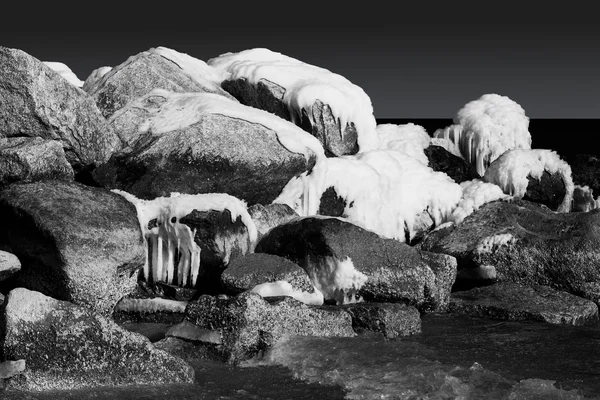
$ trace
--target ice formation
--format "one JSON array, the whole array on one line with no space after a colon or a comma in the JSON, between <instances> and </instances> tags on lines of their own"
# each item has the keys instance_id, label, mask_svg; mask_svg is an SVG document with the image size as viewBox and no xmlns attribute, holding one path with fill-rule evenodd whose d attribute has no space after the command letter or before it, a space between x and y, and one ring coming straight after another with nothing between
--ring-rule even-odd
<instances>
[{"instance_id":1,"label":"ice formation","mask_svg":"<svg viewBox=\"0 0 600 400\"><path fill-rule=\"evenodd\" d=\"M417 216L423 212L428 212L436 225L442 223L450 214L462 197L462 188L444 173L435 171L418 160L402 152L391 150L375 150L351 156L327 158L327 171L321 191L308 194L313 199L317 198L317 206L325 189L333 187L338 195L347 201L343 216L363 228L371 230L383 236L406 242L406 228L411 240L416 234L414 228ZM314 190L309 182L310 178L303 181L299 179L292 179L274 202L287 204L302 216L310 215L303 212L301 194Z\"/></svg>"},{"instance_id":2,"label":"ice formation","mask_svg":"<svg viewBox=\"0 0 600 400\"><path fill-rule=\"evenodd\" d=\"M160 298L135 299L133 298L124 298L119 301L115 307L115 311L132 312L142 312L151 313L163 311L183 313L188 303L189 302Z\"/></svg>"},{"instance_id":3,"label":"ice formation","mask_svg":"<svg viewBox=\"0 0 600 400\"><path fill-rule=\"evenodd\" d=\"M315 289L313 293L306 292L294 289L290 283L286 281L278 281L274 282L268 282L257 285L250 291L257 293L263 297L278 296L287 296L292 297L301 302L308 305L323 305L324 301L323 295L319 290Z\"/></svg>"},{"instance_id":4,"label":"ice formation","mask_svg":"<svg viewBox=\"0 0 600 400\"><path fill-rule=\"evenodd\" d=\"M44 64L56 72L70 83L75 86L79 88L83 87L84 82L80 80L72 70L66 65L62 63L58 62L51 62L45 61Z\"/></svg>"},{"instance_id":5,"label":"ice formation","mask_svg":"<svg viewBox=\"0 0 600 400\"><path fill-rule=\"evenodd\" d=\"M311 65L285 55L263 48L256 48L234 53L226 53L208 60L208 64L232 74L230 79L246 79L252 84L256 84L263 78L285 88L285 93L282 101L287 105L294 122L301 116L300 111L304 109L310 111L315 101L319 100L330 107L334 117L339 120L339 125L343 131L348 123L354 123L358 136L359 151L365 151L374 149L378 147L376 130L376 122L371 101L369 97L362 88L352 83L343 76L333 73L326 69ZM312 119L312 112L307 113ZM310 121L314 125L315 121Z\"/></svg>"},{"instance_id":6,"label":"ice formation","mask_svg":"<svg viewBox=\"0 0 600 400\"><path fill-rule=\"evenodd\" d=\"M573 193L573 203L571 211L578 212L587 212L600 207L600 195L595 201L593 195L593 190L587 186L575 185Z\"/></svg>"},{"instance_id":7,"label":"ice formation","mask_svg":"<svg viewBox=\"0 0 600 400\"><path fill-rule=\"evenodd\" d=\"M431 142L431 138L427 132L422 126L409 123L404 125L386 124L379 124L376 128L379 138L379 149L386 150L386 149L399 151L407 154L412 157L417 159L427 166L429 162L423 150L427 148Z\"/></svg>"},{"instance_id":8,"label":"ice formation","mask_svg":"<svg viewBox=\"0 0 600 400\"><path fill-rule=\"evenodd\" d=\"M463 108L459 110L454 120L454 124L444 129L437 130L432 136L449 140L459 147L464 159L475 165L477 172L483 177L488 165L506 151L512 149L531 149L531 136L529 132L529 120L521 106L506 96L495 94L485 94L480 98L466 104Z\"/></svg>"},{"instance_id":9,"label":"ice formation","mask_svg":"<svg viewBox=\"0 0 600 400\"><path fill-rule=\"evenodd\" d=\"M497 200L508 200L512 199L512 196L505 194L499 186L493 183L489 183L479 179L472 179L474 180L462 182L460 185L463 191L463 195L458 205L453 211L448 220L457 224L461 223L464 219L485 204Z\"/></svg>"},{"instance_id":10,"label":"ice formation","mask_svg":"<svg viewBox=\"0 0 600 400\"><path fill-rule=\"evenodd\" d=\"M252 244L257 240L257 231L244 202L230 195L221 193L201 194L190 195L186 194L172 193L170 197L160 197L153 200L145 200L139 199L129 193L114 188L113 192L121 195L136 206L138 217L142 231L146 240L147 256L143 271L145 279L149 281L160 281L171 284L175 281L180 286L195 286L200 269L200 247L194 242L195 232L186 225L178 222L181 218L189 214L194 210L201 211L213 210L218 211L229 210L233 224L239 216L246 227L249 237L248 253ZM228 242L224 240L216 240L217 245L221 246L220 250L227 259L231 251ZM156 226L149 229L149 222L156 219Z\"/></svg>"},{"instance_id":11,"label":"ice formation","mask_svg":"<svg viewBox=\"0 0 600 400\"><path fill-rule=\"evenodd\" d=\"M220 114L262 125L274 131L280 143L288 150L294 153L303 154L307 160L312 157L316 157L316 164L309 173L307 172L296 178L305 183L302 195L302 209L303 215L316 214L319 206L319 197L310 197L314 193L322 193L327 165L323 147L318 139L292 123L266 111L246 106L220 95L209 93L176 93L160 89L155 89L147 95L137 100L131 102L125 107L115 113L115 118L122 113L127 113L130 108L142 108L145 100L156 95L166 100L159 110L151 110L146 120L137 128L141 133L147 132L154 135L158 135L178 129L182 129L199 121L205 114Z\"/></svg>"},{"instance_id":12,"label":"ice formation","mask_svg":"<svg viewBox=\"0 0 600 400\"><path fill-rule=\"evenodd\" d=\"M558 154L552 150L535 149L531 150L519 149L514 149L504 153L489 166L484 176L485 181L498 185L505 193L518 198L523 198L527 190L529 176L535 179L541 179L543 172L546 171L551 174L557 173L561 176L565 186L566 193L562 203L557 210L559 212L568 212L571 210L574 188L574 184L572 179L571 168L565 161L561 160Z\"/></svg>"}]
</instances>

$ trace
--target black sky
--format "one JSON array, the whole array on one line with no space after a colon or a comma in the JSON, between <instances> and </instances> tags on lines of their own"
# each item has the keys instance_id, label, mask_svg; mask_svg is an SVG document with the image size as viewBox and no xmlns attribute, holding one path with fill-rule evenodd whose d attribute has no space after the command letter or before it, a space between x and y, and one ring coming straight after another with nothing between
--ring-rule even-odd
<instances>
[{"instance_id":1,"label":"black sky","mask_svg":"<svg viewBox=\"0 0 600 400\"><path fill-rule=\"evenodd\" d=\"M6 18L0 26L0 45L21 49L43 61L58 61L67 64L83 81L95 67L118 65L130 56L153 47L165 46L206 61L223 53L265 47L342 75L365 90L371 97L376 118L452 118L464 104L486 93L498 93L509 97L521 105L530 118L600 118L600 24L592 9L571 7L538 9L524 8L523 3L490 1L468 4L454 3L443 8L427 2L409 6L398 2L395 8L389 8L391 4L338 10L305 3L278 3L272 16L264 8L230 5L184 9L179 5L170 10L165 2L158 8L149 7L126 14L119 10L98 4L95 10L79 10L77 19L57 13L57 9L38 10L35 21Z\"/></svg>"}]
</instances>

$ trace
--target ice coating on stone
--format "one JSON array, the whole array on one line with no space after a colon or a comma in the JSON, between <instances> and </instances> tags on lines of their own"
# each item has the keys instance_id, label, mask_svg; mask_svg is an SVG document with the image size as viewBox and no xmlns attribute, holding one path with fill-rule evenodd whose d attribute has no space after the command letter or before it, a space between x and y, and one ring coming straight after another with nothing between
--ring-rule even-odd
<instances>
[{"instance_id":1,"label":"ice coating on stone","mask_svg":"<svg viewBox=\"0 0 600 400\"><path fill-rule=\"evenodd\" d=\"M90 75L86 79L82 87L87 93L92 88L97 85L98 82L108 73L112 70L112 67L107 66L103 66L92 71Z\"/></svg>"},{"instance_id":2,"label":"ice coating on stone","mask_svg":"<svg viewBox=\"0 0 600 400\"><path fill-rule=\"evenodd\" d=\"M138 217L142 231L146 239L147 257L143 272L146 280L162 281L171 284L175 281L180 286L195 286L200 269L200 255L201 249L194 241L195 232L186 225L179 222L181 218L189 214L194 210L201 211L220 211L229 210L233 224L239 216L247 229L250 243L257 242L257 229L247 210L245 202L233 196L222 193L200 194L187 194L171 193L171 197L160 197L153 200L143 200L121 190L113 189L112 191L121 195L136 206ZM229 257L227 242L222 250L225 258ZM157 226L148 229L149 222L157 219ZM177 277L174 276L175 270L175 260L179 259L177 267ZM217 240L217 245L223 244L224 240Z\"/></svg>"},{"instance_id":3,"label":"ice coating on stone","mask_svg":"<svg viewBox=\"0 0 600 400\"><path fill-rule=\"evenodd\" d=\"M565 161L561 160L559 155L554 150L536 149L515 149L506 152L493 162L486 171L484 178L485 181L498 185L505 193L520 199L525 195L529 183L528 176L539 180L545 170L550 174L559 173L564 183L566 192L563 201L556 211L561 212L570 212L572 203L574 187L571 168Z\"/></svg>"},{"instance_id":4,"label":"ice coating on stone","mask_svg":"<svg viewBox=\"0 0 600 400\"><path fill-rule=\"evenodd\" d=\"M520 105L507 97L492 93L484 95L480 98L467 103L463 108L459 110L454 120L454 124L444 129L437 130L433 136L447 139L459 147L464 159L475 165L476 169L480 176L483 176L489 164L506 151L512 149L531 149L531 136L529 132L529 119Z\"/></svg>"},{"instance_id":5,"label":"ice coating on stone","mask_svg":"<svg viewBox=\"0 0 600 400\"><path fill-rule=\"evenodd\" d=\"M323 68L308 64L293 58L265 48L256 48L234 53L229 52L208 60L208 64L231 74L230 80L243 78L256 85L261 79L265 79L285 88L283 101L288 107L293 118L299 118L302 109L310 111L314 103L319 100L330 107L334 117L339 120L339 125L343 133L347 124L353 123L358 133L358 139L359 151L368 151L378 147L376 129L376 123L370 98L361 88L342 76ZM312 119L312 112L307 113ZM315 121L310 121L314 125Z\"/></svg>"},{"instance_id":6,"label":"ice coating on stone","mask_svg":"<svg viewBox=\"0 0 600 400\"><path fill-rule=\"evenodd\" d=\"M346 206L343 215L352 222L366 229L372 230L383 236L406 242L406 228L411 239L416 235L414 228L416 217L423 212L428 212L437 226L448 218L462 197L462 187L444 173L436 171L405 153L393 150L375 150L351 156L327 158L327 172L323 189L333 187L338 195L346 200ZM281 194L274 202L287 204L303 217L308 215L302 213L302 204L300 196L309 186L306 180L292 179L283 190ZM324 191L310 194L310 197L320 199Z\"/></svg>"},{"instance_id":7,"label":"ice coating on stone","mask_svg":"<svg viewBox=\"0 0 600 400\"><path fill-rule=\"evenodd\" d=\"M115 311L132 312L155 312L166 311L183 313L188 303L186 301L182 301L160 298L137 299L131 298L125 298L120 300L118 304L115 307Z\"/></svg>"},{"instance_id":8,"label":"ice coating on stone","mask_svg":"<svg viewBox=\"0 0 600 400\"><path fill-rule=\"evenodd\" d=\"M399 125L393 124L378 124L376 128L379 138L379 149L388 149L403 152L427 165L429 161L423 150L430 146L431 138L427 132L422 126L411 123Z\"/></svg>"},{"instance_id":9,"label":"ice coating on stone","mask_svg":"<svg viewBox=\"0 0 600 400\"><path fill-rule=\"evenodd\" d=\"M499 186L493 183L486 182L480 179L473 179L473 180L462 182L460 185L463 191L463 195L458 205L453 211L448 220L452 221L457 224L461 223L464 219L485 204L497 200L508 200L512 199L512 196L505 194Z\"/></svg>"},{"instance_id":10,"label":"ice coating on stone","mask_svg":"<svg viewBox=\"0 0 600 400\"><path fill-rule=\"evenodd\" d=\"M56 62L44 61L43 63L50 68L56 72L70 83L75 86L79 88L83 87L84 82L80 80L72 70L66 65L60 62Z\"/></svg>"},{"instance_id":11,"label":"ice coating on stone","mask_svg":"<svg viewBox=\"0 0 600 400\"><path fill-rule=\"evenodd\" d=\"M263 297L282 296L288 296L308 305L323 305L324 301L323 295L320 291L315 289L313 293L306 292L295 289L293 287L288 281L276 281L274 282L268 282L257 285L251 289L251 291L257 293Z\"/></svg>"}]
</instances>

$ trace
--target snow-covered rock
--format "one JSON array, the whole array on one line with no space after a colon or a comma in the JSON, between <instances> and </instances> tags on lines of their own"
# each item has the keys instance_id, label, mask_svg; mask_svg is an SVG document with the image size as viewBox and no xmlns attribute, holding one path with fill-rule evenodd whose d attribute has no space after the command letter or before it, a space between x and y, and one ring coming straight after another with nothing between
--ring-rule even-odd
<instances>
[{"instance_id":1,"label":"snow-covered rock","mask_svg":"<svg viewBox=\"0 0 600 400\"><path fill-rule=\"evenodd\" d=\"M66 65L62 63L58 62L52 62L46 61L43 63L56 72L70 83L78 88L82 88L84 82L80 80L72 70Z\"/></svg>"},{"instance_id":2,"label":"snow-covered rock","mask_svg":"<svg viewBox=\"0 0 600 400\"><path fill-rule=\"evenodd\" d=\"M429 165L429 160L423 151L430 146L431 138L427 132L422 126L411 123L399 125L393 124L379 124L376 128L379 139L379 149L386 150L395 150L406 154L420 161L425 165Z\"/></svg>"},{"instance_id":3,"label":"snow-covered rock","mask_svg":"<svg viewBox=\"0 0 600 400\"><path fill-rule=\"evenodd\" d=\"M89 93L91 89L95 87L105 74L112 70L112 67L107 66L103 66L92 71L92 73L87 77L82 86L82 88L84 91Z\"/></svg>"}]
</instances>

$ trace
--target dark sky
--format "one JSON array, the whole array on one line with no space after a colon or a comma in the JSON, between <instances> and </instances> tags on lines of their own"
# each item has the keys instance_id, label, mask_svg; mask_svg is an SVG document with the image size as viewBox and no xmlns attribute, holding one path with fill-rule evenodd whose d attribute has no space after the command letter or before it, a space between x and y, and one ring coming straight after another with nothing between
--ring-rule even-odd
<instances>
[{"instance_id":1,"label":"dark sky","mask_svg":"<svg viewBox=\"0 0 600 400\"><path fill-rule=\"evenodd\" d=\"M523 8L523 2L488 1L440 9L431 1L408 7L396 1L397 10L378 5L340 11L315 4L294 2L279 3L273 16L256 7L241 7L228 3L221 7L192 9L168 8L166 3L161 3L161 8L148 8L125 15L122 11L97 3L97 9L76 11L77 19L58 14L56 9L39 10L36 20L5 17L0 26L0 45L21 49L44 61L58 61L66 64L83 80L97 67L118 65L130 56L153 47L166 46L205 61L226 52L235 52L256 47L265 47L342 75L365 90L371 97L376 118L452 118L464 104L486 93L496 93L510 97L524 108L529 118L600 118L600 18L590 9L572 7L536 9Z\"/></svg>"}]
</instances>

